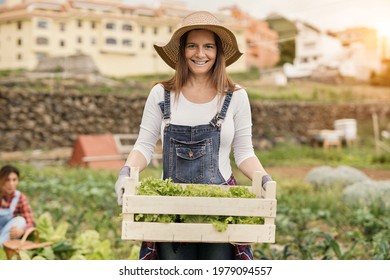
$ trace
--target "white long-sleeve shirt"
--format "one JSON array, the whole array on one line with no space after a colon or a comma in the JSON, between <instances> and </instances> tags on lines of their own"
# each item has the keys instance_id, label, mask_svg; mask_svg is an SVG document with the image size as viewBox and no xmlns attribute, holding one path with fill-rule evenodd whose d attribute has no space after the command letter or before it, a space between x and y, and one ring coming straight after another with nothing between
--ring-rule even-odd
<instances>
[{"instance_id":1,"label":"white long-sleeve shirt","mask_svg":"<svg viewBox=\"0 0 390 280\"><path fill-rule=\"evenodd\" d=\"M226 180L231 176L232 172L229 155L233 146L234 157L237 167L246 159L255 155L252 143L252 135L251 131L252 127L251 112L248 96L244 88L234 92L225 118L221 127L221 140L219 154L219 166L221 174ZM142 153L149 164L159 136L163 139L163 132L165 124L162 118L163 115L160 108L159 103L164 100L164 90L162 86L158 84L152 88L145 105L138 138L133 148ZM220 101L218 95L210 102L200 104L189 101L180 93L177 100L171 91L171 124L179 125L194 126L208 124L222 106L224 100Z\"/></svg>"}]
</instances>

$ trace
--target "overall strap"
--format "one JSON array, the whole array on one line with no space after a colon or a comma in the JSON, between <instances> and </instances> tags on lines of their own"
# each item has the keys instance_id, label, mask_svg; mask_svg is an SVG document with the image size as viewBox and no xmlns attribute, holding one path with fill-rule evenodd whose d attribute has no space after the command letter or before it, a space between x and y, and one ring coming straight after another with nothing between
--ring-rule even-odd
<instances>
[{"instance_id":1,"label":"overall strap","mask_svg":"<svg viewBox=\"0 0 390 280\"><path fill-rule=\"evenodd\" d=\"M163 115L163 121L167 124L165 125L169 125L171 117L170 100L170 91L165 89L164 90L164 101L159 102L159 104L161 111Z\"/></svg>"},{"instance_id":2,"label":"overall strap","mask_svg":"<svg viewBox=\"0 0 390 280\"><path fill-rule=\"evenodd\" d=\"M15 211L17 204L19 201L20 195L21 195L20 191L15 191L15 196L14 196L10 205L10 208L9 208L12 213Z\"/></svg>"},{"instance_id":3,"label":"overall strap","mask_svg":"<svg viewBox=\"0 0 390 280\"><path fill-rule=\"evenodd\" d=\"M226 115L228 108L229 107L233 92L230 92L225 95L225 97L224 102L220 112L217 113L210 122L210 124L214 127L220 127Z\"/></svg>"}]
</instances>

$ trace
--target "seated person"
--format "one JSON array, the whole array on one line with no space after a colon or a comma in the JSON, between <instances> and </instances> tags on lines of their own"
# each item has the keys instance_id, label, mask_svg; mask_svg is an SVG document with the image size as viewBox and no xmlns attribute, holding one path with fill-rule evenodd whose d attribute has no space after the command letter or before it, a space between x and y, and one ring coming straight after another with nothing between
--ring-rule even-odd
<instances>
[{"instance_id":1,"label":"seated person","mask_svg":"<svg viewBox=\"0 0 390 280\"><path fill-rule=\"evenodd\" d=\"M34 222L32 212L26 197L24 194L17 190L17 186L19 182L19 170L13 166L7 165L0 168L0 246L2 247L4 242L11 239L17 239L22 237L26 229L34 226Z\"/></svg>"}]
</instances>

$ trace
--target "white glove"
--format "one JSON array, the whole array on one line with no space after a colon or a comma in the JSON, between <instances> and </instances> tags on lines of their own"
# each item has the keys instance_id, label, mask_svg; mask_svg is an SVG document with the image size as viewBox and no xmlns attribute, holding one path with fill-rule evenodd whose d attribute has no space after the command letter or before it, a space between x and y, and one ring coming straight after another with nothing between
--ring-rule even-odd
<instances>
[{"instance_id":1,"label":"white glove","mask_svg":"<svg viewBox=\"0 0 390 280\"><path fill-rule=\"evenodd\" d=\"M123 166L119 174L118 178L115 184L115 190L117 197L117 201L118 205L122 205L123 199L123 195L125 191L124 184L125 186L125 179L128 177L130 177L130 168L127 166Z\"/></svg>"}]
</instances>

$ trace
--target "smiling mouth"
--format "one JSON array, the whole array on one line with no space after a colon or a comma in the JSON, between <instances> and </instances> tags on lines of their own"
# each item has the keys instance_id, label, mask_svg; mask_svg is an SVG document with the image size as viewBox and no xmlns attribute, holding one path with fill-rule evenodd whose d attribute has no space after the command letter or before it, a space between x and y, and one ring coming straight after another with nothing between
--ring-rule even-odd
<instances>
[{"instance_id":1,"label":"smiling mouth","mask_svg":"<svg viewBox=\"0 0 390 280\"><path fill-rule=\"evenodd\" d=\"M198 65L204 65L208 63L208 61L198 61L192 60L192 62Z\"/></svg>"}]
</instances>

